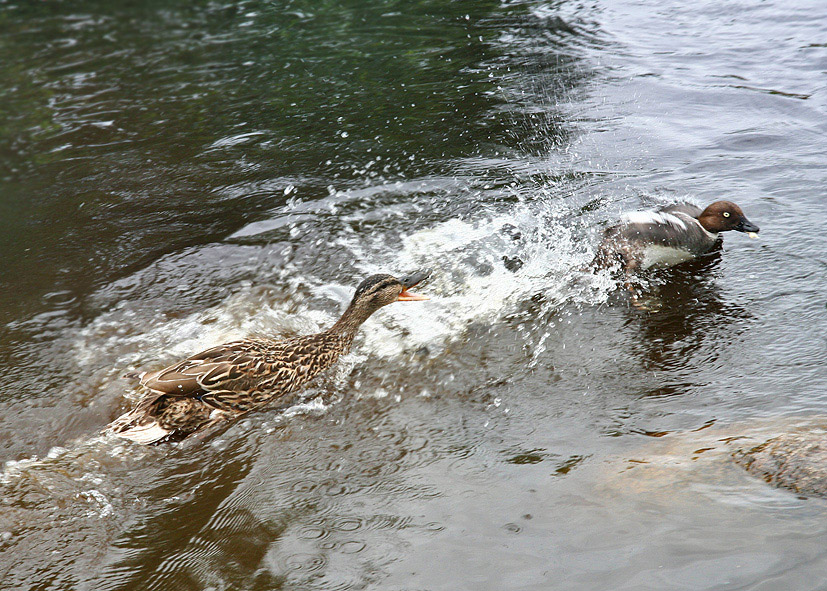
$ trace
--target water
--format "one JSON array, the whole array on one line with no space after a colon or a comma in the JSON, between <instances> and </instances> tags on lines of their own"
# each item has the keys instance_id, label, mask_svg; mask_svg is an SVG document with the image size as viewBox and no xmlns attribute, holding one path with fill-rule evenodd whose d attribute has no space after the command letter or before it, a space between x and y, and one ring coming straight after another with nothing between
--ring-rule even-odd
<instances>
[{"instance_id":1,"label":"water","mask_svg":"<svg viewBox=\"0 0 827 591\"><path fill-rule=\"evenodd\" d=\"M827 90L827 16L820 2L526 2L160 3L7 3L0 6L0 324L0 503L0 574L9 589L818 589L826 585L824 504L767 487L729 461L732 446L816 422L827 410L824 208ZM241 335L310 333L334 321L361 277L376 271L403 273L425 264L437 268L428 303L390 305L367 322L353 352L289 411L252 414L203 447L140 448L96 434L140 395L118 376L129 369L155 366ZM722 254L651 278L644 307L632 307L610 277L587 271L601 227L622 211L682 199L734 199L762 229L760 240L727 235Z\"/></svg>"}]
</instances>

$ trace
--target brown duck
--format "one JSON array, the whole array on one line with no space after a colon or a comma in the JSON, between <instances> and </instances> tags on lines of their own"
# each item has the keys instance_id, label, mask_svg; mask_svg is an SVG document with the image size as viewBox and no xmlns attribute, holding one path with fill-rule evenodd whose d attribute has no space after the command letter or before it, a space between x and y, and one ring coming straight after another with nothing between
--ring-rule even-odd
<instances>
[{"instance_id":1,"label":"brown duck","mask_svg":"<svg viewBox=\"0 0 827 591\"><path fill-rule=\"evenodd\" d=\"M407 291L428 277L431 271L423 270L399 279L387 274L371 275L359 285L350 304L341 317L333 326L322 332L281 341L264 338L245 339L211 348L161 370L127 375L139 379L142 386L149 390L133 409L112 422L105 430L142 444L149 444L183 439L197 433L204 433L223 422L274 401L290 402L285 398L335 363L340 356L348 352L355 336L363 322L381 307L397 301L420 301L428 297Z\"/></svg>"},{"instance_id":2,"label":"brown duck","mask_svg":"<svg viewBox=\"0 0 827 591\"><path fill-rule=\"evenodd\" d=\"M676 203L654 211L630 212L622 218L621 223L607 229L596 262L600 266L609 267L615 262L619 262L628 274L633 271L659 267L669 267L703 255L713 250L719 243L721 233L732 230L746 233L754 237L759 231L759 227L748 220L739 206L729 201L717 201L702 209L689 203Z\"/></svg>"}]
</instances>

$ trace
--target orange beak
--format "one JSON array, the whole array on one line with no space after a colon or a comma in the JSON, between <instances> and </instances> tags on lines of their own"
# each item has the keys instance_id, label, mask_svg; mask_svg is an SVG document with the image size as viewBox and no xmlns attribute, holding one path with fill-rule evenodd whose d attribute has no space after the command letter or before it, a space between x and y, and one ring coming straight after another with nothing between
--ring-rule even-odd
<instances>
[{"instance_id":1,"label":"orange beak","mask_svg":"<svg viewBox=\"0 0 827 591\"><path fill-rule=\"evenodd\" d=\"M406 288L400 294L397 301L421 301L428 300L431 299L427 296L415 293L408 292Z\"/></svg>"}]
</instances>

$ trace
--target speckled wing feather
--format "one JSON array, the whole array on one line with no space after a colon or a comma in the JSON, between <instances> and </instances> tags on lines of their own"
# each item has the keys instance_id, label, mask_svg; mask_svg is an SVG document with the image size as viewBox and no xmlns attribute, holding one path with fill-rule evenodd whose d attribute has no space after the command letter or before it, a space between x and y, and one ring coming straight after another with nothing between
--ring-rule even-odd
<instances>
[{"instance_id":1,"label":"speckled wing feather","mask_svg":"<svg viewBox=\"0 0 827 591\"><path fill-rule=\"evenodd\" d=\"M283 341L275 341L267 339L248 339L234 342L207 350L153 374L144 376L141 384L152 390L172 396L196 397L219 410L244 412L282 394L289 393L314 377L335 362L341 351L334 339L324 338L320 334Z\"/></svg>"},{"instance_id":2,"label":"speckled wing feather","mask_svg":"<svg viewBox=\"0 0 827 591\"><path fill-rule=\"evenodd\" d=\"M142 385L152 390L173 396L196 396L211 390L220 390L224 388L223 384L240 380L249 372L253 372L269 359L285 358L285 347L289 342L266 341L250 339L230 343L209 349L188 358L176 364L155 372L147 373L141 380Z\"/></svg>"}]
</instances>

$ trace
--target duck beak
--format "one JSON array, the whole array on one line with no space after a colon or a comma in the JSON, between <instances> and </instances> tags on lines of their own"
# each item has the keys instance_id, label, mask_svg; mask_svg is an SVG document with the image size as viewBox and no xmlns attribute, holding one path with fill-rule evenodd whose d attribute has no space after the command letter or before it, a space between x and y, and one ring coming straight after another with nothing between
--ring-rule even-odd
<instances>
[{"instance_id":1,"label":"duck beak","mask_svg":"<svg viewBox=\"0 0 827 591\"><path fill-rule=\"evenodd\" d=\"M403 290L398 297L397 301L421 301L428 300L429 297L419 294L409 292L408 289L417 285L427 279L431 273L431 269L423 269L398 279L403 286Z\"/></svg>"},{"instance_id":2,"label":"duck beak","mask_svg":"<svg viewBox=\"0 0 827 591\"><path fill-rule=\"evenodd\" d=\"M760 228L744 217L734 229L741 232L748 233L758 233Z\"/></svg>"}]
</instances>

